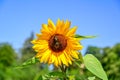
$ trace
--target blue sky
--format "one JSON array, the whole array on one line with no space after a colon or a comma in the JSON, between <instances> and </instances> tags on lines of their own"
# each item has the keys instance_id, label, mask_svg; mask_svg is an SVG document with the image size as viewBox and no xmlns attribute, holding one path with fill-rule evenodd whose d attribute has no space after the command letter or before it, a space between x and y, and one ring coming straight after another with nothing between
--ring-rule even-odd
<instances>
[{"instance_id":1,"label":"blue sky","mask_svg":"<svg viewBox=\"0 0 120 80\"><path fill-rule=\"evenodd\" d=\"M47 23L48 18L52 19L56 24L57 19L59 18L63 20L70 20L72 23L71 27L76 26L78 26L77 34L86 35L98 35L98 37L93 39L84 40L81 42L84 47L86 47L82 50L84 51L88 45L98 46L99 47L112 46L120 42L120 1L118 0L0 0L0 43L5 42L9 42L16 50L22 47L23 43L24 43L25 39L29 37L32 30L35 33L39 33L39 32L41 28L41 24L46 23Z\"/></svg>"}]
</instances>

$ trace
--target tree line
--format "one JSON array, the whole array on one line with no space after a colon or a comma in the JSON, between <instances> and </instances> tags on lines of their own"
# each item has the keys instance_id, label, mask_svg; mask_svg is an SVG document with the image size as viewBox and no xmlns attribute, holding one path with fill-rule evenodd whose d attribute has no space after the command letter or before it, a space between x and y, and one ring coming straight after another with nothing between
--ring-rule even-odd
<instances>
[{"instance_id":1,"label":"tree line","mask_svg":"<svg viewBox=\"0 0 120 80\"><path fill-rule=\"evenodd\" d=\"M18 65L20 65L27 60L31 58L36 54L32 48L33 44L32 46L31 42L34 38L34 36L33 31L30 36L25 41L22 48L21 47L18 53L16 53L16 52L12 46L8 43L0 43L0 80L40 80L40 75L43 75L50 72L51 71L48 65L44 64L38 63L34 65L25 66L24 68L16 69L15 67ZM119 80L120 78L120 43L118 43L112 47L106 47L102 48L94 46L88 46L88 48L86 50L85 54L92 54L96 56L100 61L102 63L103 67L106 72L109 79L110 80ZM80 68L75 64L74 64L70 66L69 69L68 73L71 74L77 74L74 77L78 80L83 80L87 78L89 76L93 76L84 66L84 64L81 64ZM53 69L55 70L58 69L54 67ZM21 56L17 55L20 54ZM99 80L98 78L97 80Z\"/></svg>"}]
</instances>

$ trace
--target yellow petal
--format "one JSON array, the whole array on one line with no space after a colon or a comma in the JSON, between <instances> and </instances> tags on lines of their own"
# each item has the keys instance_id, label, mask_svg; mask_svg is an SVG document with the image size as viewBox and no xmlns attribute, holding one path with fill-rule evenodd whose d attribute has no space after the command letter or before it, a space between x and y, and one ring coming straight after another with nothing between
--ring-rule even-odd
<instances>
[{"instance_id":1,"label":"yellow petal","mask_svg":"<svg viewBox=\"0 0 120 80\"><path fill-rule=\"evenodd\" d=\"M71 44L67 45L71 48L69 49L76 50L80 50L84 47L82 45L78 44L69 43Z\"/></svg>"},{"instance_id":2,"label":"yellow petal","mask_svg":"<svg viewBox=\"0 0 120 80\"><path fill-rule=\"evenodd\" d=\"M45 62L45 64L48 60L50 56L51 51L49 49L47 50L43 53L41 57L40 62Z\"/></svg>"},{"instance_id":3,"label":"yellow petal","mask_svg":"<svg viewBox=\"0 0 120 80\"><path fill-rule=\"evenodd\" d=\"M41 57L44 52L49 48L46 47L42 49L36 49L34 50L39 53L36 54L36 57Z\"/></svg>"},{"instance_id":4,"label":"yellow petal","mask_svg":"<svg viewBox=\"0 0 120 80\"><path fill-rule=\"evenodd\" d=\"M71 56L77 59L79 58L78 55L79 54L78 51L72 50L71 52Z\"/></svg>"},{"instance_id":5,"label":"yellow petal","mask_svg":"<svg viewBox=\"0 0 120 80\"><path fill-rule=\"evenodd\" d=\"M39 44L42 45L47 44L49 43L45 40L42 40L39 39L31 41L33 44Z\"/></svg>"},{"instance_id":6,"label":"yellow petal","mask_svg":"<svg viewBox=\"0 0 120 80\"><path fill-rule=\"evenodd\" d=\"M66 51L64 51L65 57L66 55L67 60L71 65L72 63L71 59L72 59L69 53L68 55Z\"/></svg>"},{"instance_id":7,"label":"yellow petal","mask_svg":"<svg viewBox=\"0 0 120 80\"><path fill-rule=\"evenodd\" d=\"M71 28L66 35L67 36L73 36L75 34L77 27L76 25L75 27Z\"/></svg>"},{"instance_id":8,"label":"yellow petal","mask_svg":"<svg viewBox=\"0 0 120 80\"><path fill-rule=\"evenodd\" d=\"M68 41L66 42L70 44L67 44L67 48L68 47L73 50L80 50L84 47L81 45L80 46L79 40L78 40L74 38L70 38L67 40Z\"/></svg>"},{"instance_id":9,"label":"yellow petal","mask_svg":"<svg viewBox=\"0 0 120 80\"><path fill-rule=\"evenodd\" d=\"M56 28L54 24L51 19L48 19L48 27L53 30L57 29Z\"/></svg>"},{"instance_id":10,"label":"yellow petal","mask_svg":"<svg viewBox=\"0 0 120 80\"><path fill-rule=\"evenodd\" d=\"M58 60L58 64L61 65L61 60L59 56L57 58Z\"/></svg>"},{"instance_id":11,"label":"yellow petal","mask_svg":"<svg viewBox=\"0 0 120 80\"><path fill-rule=\"evenodd\" d=\"M63 64L66 64L64 65L68 66L68 62L63 52L60 56L60 58Z\"/></svg>"},{"instance_id":12,"label":"yellow petal","mask_svg":"<svg viewBox=\"0 0 120 80\"><path fill-rule=\"evenodd\" d=\"M41 32L43 32L44 31L49 33L50 32L47 24L42 24L42 27Z\"/></svg>"},{"instance_id":13,"label":"yellow petal","mask_svg":"<svg viewBox=\"0 0 120 80\"><path fill-rule=\"evenodd\" d=\"M55 55L51 52L51 56L48 62L48 64L50 64L54 63L55 59Z\"/></svg>"},{"instance_id":14,"label":"yellow petal","mask_svg":"<svg viewBox=\"0 0 120 80\"><path fill-rule=\"evenodd\" d=\"M36 40L32 40L31 43L34 44L36 43Z\"/></svg>"},{"instance_id":15,"label":"yellow petal","mask_svg":"<svg viewBox=\"0 0 120 80\"><path fill-rule=\"evenodd\" d=\"M55 57L55 59L54 63L57 68L59 63L57 57Z\"/></svg>"},{"instance_id":16,"label":"yellow petal","mask_svg":"<svg viewBox=\"0 0 120 80\"><path fill-rule=\"evenodd\" d=\"M67 20L64 25L64 27L62 27L62 31L65 36L66 34L69 30L71 24L72 23Z\"/></svg>"},{"instance_id":17,"label":"yellow petal","mask_svg":"<svg viewBox=\"0 0 120 80\"><path fill-rule=\"evenodd\" d=\"M60 21L60 19L58 19L56 26L56 33L59 34L63 34L62 29L64 26L64 21Z\"/></svg>"},{"instance_id":18,"label":"yellow petal","mask_svg":"<svg viewBox=\"0 0 120 80\"><path fill-rule=\"evenodd\" d=\"M44 40L49 40L51 36L50 34L37 34L35 35L39 38L37 39Z\"/></svg>"},{"instance_id":19,"label":"yellow petal","mask_svg":"<svg viewBox=\"0 0 120 80\"><path fill-rule=\"evenodd\" d=\"M36 44L32 47L36 52L40 51L39 52L44 50L47 49L48 49L48 43L43 40L43 42L38 41L33 43Z\"/></svg>"}]
</instances>

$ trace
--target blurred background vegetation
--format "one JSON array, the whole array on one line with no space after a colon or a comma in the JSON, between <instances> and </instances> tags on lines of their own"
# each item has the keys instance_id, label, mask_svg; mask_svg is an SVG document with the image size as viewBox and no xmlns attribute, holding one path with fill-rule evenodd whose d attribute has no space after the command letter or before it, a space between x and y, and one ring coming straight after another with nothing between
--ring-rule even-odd
<instances>
[{"instance_id":1,"label":"blurred background vegetation","mask_svg":"<svg viewBox=\"0 0 120 80\"><path fill-rule=\"evenodd\" d=\"M20 69L15 69L15 66L20 65L27 60L31 58L37 54L33 51L32 46L33 45L29 42L34 39L34 35L32 31L30 37L27 38L24 43L22 48L18 51L20 52L16 52L13 48L9 43L0 43L0 80L40 80L40 75L43 75L50 72L51 71L49 67L45 64L42 64L38 63L34 65L30 65ZM92 54L96 56L100 61L102 63L103 67L105 70L108 76L109 80L120 80L120 43L118 43L112 47L106 47L102 48L95 46L88 46L88 48L86 50L85 54ZM69 76L70 75L76 74L72 77L75 77L76 80L84 80L88 78L88 76L95 76L87 70L84 66L84 64L80 64L82 65L78 67L77 65L73 63L73 65L69 67L68 72ZM56 68L52 69L54 70L58 69ZM98 78L97 80L99 80Z\"/></svg>"}]
</instances>

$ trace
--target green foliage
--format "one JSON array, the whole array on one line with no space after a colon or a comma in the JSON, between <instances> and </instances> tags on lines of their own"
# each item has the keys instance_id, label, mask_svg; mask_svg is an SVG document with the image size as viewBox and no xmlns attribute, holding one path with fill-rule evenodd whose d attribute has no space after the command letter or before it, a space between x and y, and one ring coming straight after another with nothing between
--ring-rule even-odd
<instances>
[{"instance_id":1,"label":"green foliage","mask_svg":"<svg viewBox=\"0 0 120 80\"><path fill-rule=\"evenodd\" d=\"M14 49L7 43L3 43L1 44L0 45L0 59L1 67L3 65L5 67L11 66L15 60L16 56Z\"/></svg>"},{"instance_id":2,"label":"green foliage","mask_svg":"<svg viewBox=\"0 0 120 80\"><path fill-rule=\"evenodd\" d=\"M120 78L120 44L117 44L111 48L109 47L104 48L103 51L104 56L103 57L101 61L105 70L107 73L109 80L119 80Z\"/></svg>"},{"instance_id":3,"label":"green foliage","mask_svg":"<svg viewBox=\"0 0 120 80\"><path fill-rule=\"evenodd\" d=\"M14 49L13 50L12 46L9 45L11 44L5 43L1 43L0 46L0 80L4 80L4 79L8 78L9 74L7 74L8 70L9 72L8 67L10 67L14 64L16 57L16 55Z\"/></svg>"},{"instance_id":4,"label":"green foliage","mask_svg":"<svg viewBox=\"0 0 120 80\"><path fill-rule=\"evenodd\" d=\"M39 63L39 60L34 57L36 53L33 51L32 46L33 46L30 41L34 38L33 33L31 33L31 36L25 40L25 42L19 53L17 54L10 44L6 43L1 43L0 46L0 80L64 80L64 76L65 78L66 76L67 80L101 80L100 78L102 78L102 79L105 77L105 73L103 70L104 67L104 69L106 72L109 80L119 80L120 78L120 44L116 44L115 46L111 47L100 48L95 46L89 46L86 51L86 55L82 60L82 56L80 53L79 58L80 58L79 60L75 60L72 65L70 65L66 72L66 74L62 72L57 68L55 68L51 72L49 67L48 69L48 65L43 64ZM84 39L89 38L93 38L96 36L87 36L75 35L76 38ZM87 56L91 54L95 56ZM103 66L103 68L101 66L100 62L101 62ZM21 54L21 56L18 56L18 54ZM98 58L100 61L99 63L98 59L97 61ZM17 68L14 66L18 66ZM95 58L96 56L97 58L97 59ZM104 79L104 80L108 80L106 79ZM84 60L84 64L83 62ZM19 66L20 65L22 66ZM56 71L57 70L59 71Z\"/></svg>"},{"instance_id":5,"label":"green foliage","mask_svg":"<svg viewBox=\"0 0 120 80\"><path fill-rule=\"evenodd\" d=\"M45 68L45 65L42 65L37 63L33 65L30 65L32 63L32 64L36 62L37 61L39 61L34 57L33 57L35 54L36 53L32 50L32 46L30 42L33 37L31 33L31 35L30 38L27 39L24 44L22 48L21 47L21 51L17 54L10 44L6 43L1 43L0 46L0 80L39 80L37 79L36 78L40 72L44 73L49 72L48 67ZM22 67L23 65L27 67L22 68L24 67L17 69L19 68L18 67L16 68L15 66L22 64L23 63ZM44 70L43 72L43 66L46 70L46 71ZM21 56L16 56L19 54L21 54ZM25 63L22 62L26 61L27 59L27 62ZM34 58L28 59L31 57L32 57ZM27 65L28 65L30 66L26 66Z\"/></svg>"},{"instance_id":6,"label":"green foliage","mask_svg":"<svg viewBox=\"0 0 120 80\"><path fill-rule=\"evenodd\" d=\"M23 46L21 49L20 53L22 54L20 61L21 64L18 65L21 65L14 68L17 69L25 70L22 72L26 75L23 75L27 78L23 80L31 80L36 79L36 75L37 76L36 74L39 74L39 72L43 70L43 66L44 67L47 65L42 64L38 63L40 64L36 63L39 62L38 59L37 59L34 57L36 53L34 51L32 48L33 44L32 46L31 42L34 38L33 34L34 36L33 31L30 36L31 37L28 37L25 41L24 45ZM46 70L49 70L47 68L49 67L47 67ZM35 65L32 65L33 64Z\"/></svg>"},{"instance_id":7,"label":"green foliage","mask_svg":"<svg viewBox=\"0 0 120 80\"><path fill-rule=\"evenodd\" d=\"M29 76L26 76L26 73L28 72L23 72L26 70L22 70L14 69L14 66L17 65L17 59L18 61L17 56L17 55L11 45L7 43L3 43L1 44L0 45L0 80L25 80L29 78ZM30 71L32 72L32 70ZM30 74L32 75L34 74Z\"/></svg>"},{"instance_id":8,"label":"green foliage","mask_svg":"<svg viewBox=\"0 0 120 80\"><path fill-rule=\"evenodd\" d=\"M103 54L101 52L102 50L103 49L95 46L88 46L88 47L85 54L92 54L100 60L102 59Z\"/></svg>"},{"instance_id":9,"label":"green foliage","mask_svg":"<svg viewBox=\"0 0 120 80\"><path fill-rule=\"evenodd\" d=\"M98 48L100 47L89 46L86 51L86 53L88 53L92 54L98 58L102 64L104 69L106 72L109 80L119 80L120 78L120 67L119 69L120 65L120 43L116 44L116 45L112 47ZM88 75L87 72L84 74Z\"/></svg>"},{"instance_id":10,"label":"green foliage","mask_svg":"<svg viewBox=\"0 0 120 80\"><path fill-rule=\"evenodd\" d=\"M108 80L107 77L106 73L105 72L102 67L101 63L96 59L98 58L95 58L92 54L88 54L83 57L84 61L85 67L95 75L100 78L104 80Z\"/></svg>"},{"instance_id":11,"label":"green foliage","mask_svg":"<svg viewBox=\"0 0 120 80\"><path fill-rule=\"evenodd\" d=\"M32 58L34 55L35 57L35 53L36 54L32 48L33 44L30 42L34 39L34 35L32 31L30 37L27 38L24 43L22 48L21 49L20 53L22 54L21 61L24 62L30 58Z\"/></svg>"},{"instance_id":12,"label":"green foliage","mask_svg":"<svg viewBox=\"0 0 120 80\"><path fill-rule=\"evenodd\" d=\"M59 79L63 80L64 77L66 77L66 74L62 72L56 71L52 72L50 72L50 73L46 75L46 79L49 79L54 80Z\"/></svg>"}]
</instances>

